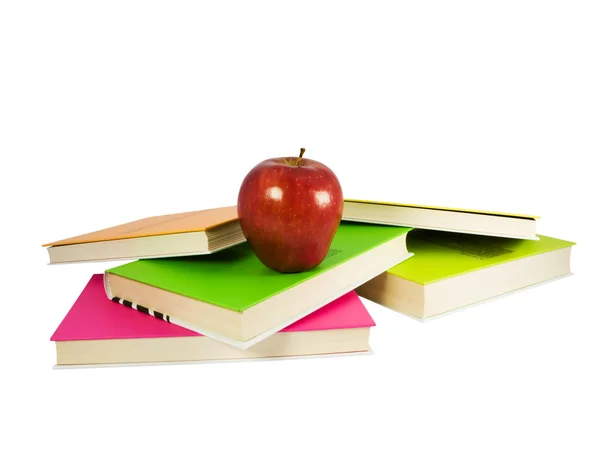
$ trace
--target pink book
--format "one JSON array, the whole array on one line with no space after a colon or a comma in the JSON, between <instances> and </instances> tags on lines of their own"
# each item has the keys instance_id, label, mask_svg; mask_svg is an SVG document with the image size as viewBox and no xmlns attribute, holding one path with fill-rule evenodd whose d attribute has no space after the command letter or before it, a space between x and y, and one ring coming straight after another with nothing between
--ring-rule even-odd
<instances>
[{"instance_id":1,"label":"pink book","mask_svg":"<svg viewBox=\"0 0 600 450\"><path fill-rule=\"evenodd\" d=\"M359 297L352 291L289 326L250 349L240 350L169 322L169 318L123 299L109 299L104 290L102 274L94 274L50 339L57 344L57 365L100 364L111 364L258 358L369 351L368 340L369 329L375 324ZM153 350L152 343L161 344ZM169 349L164 348L168 343Z\"/></svg>"}]
</instances>

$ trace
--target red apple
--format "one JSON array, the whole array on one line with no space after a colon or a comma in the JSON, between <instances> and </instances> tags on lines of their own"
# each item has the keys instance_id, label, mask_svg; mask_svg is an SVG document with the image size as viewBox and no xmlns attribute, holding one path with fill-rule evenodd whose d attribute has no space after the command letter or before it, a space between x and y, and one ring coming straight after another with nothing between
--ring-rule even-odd
<instances>
[{"instance_id":1,"label":"red apple","mask_svg":"<svg viewBox=\"0 0 600 450\"><path fill-rule=\"evenodd\" d=\"M237 205L237 210L242 230L249 244L261 262L269 268L283 273L302 272L318 266L325 258L340 222L343 210L343 196L341 186L334 172L324 164L314 160L303 158L305 149L301 149L299 157L284 157L267 159L258 164L247 174L240 187Z\"/></svg>"}]
</instances>

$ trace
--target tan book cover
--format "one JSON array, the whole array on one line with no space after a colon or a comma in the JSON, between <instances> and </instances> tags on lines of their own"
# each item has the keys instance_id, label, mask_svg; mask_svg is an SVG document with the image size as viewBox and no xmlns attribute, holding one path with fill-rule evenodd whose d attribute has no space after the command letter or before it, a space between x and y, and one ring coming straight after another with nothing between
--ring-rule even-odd
<instances>
[{"instance_id":1,"label":"tan book cover","mask_svg":"<svg viewBox=\"0 0 600 450\"><path fill-rule=\"evenodd\" d=\"M100 230L62 240L44 244L43 247L66 245L117 240L191 232L206 231L237 220L237 206L229 206L212 209L179 213L150 217Z\"/></svg>"}]
</instances>

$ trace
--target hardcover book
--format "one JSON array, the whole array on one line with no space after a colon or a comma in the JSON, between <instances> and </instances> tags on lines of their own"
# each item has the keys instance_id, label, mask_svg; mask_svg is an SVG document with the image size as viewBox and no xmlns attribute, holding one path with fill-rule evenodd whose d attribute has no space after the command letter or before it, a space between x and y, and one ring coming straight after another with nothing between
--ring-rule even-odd
<instances>
[{"instance_id":1,"label":"hardcover book","mask_svg":"<svg viewBox=\"0 0 600 450\"><path fill-rule=\"evenodd\" d=\"M422 319L430 317L481 301L570 274L570 258L573 242L540 235L538 240L522 240L423 230L413 230L408 234L407 247L415 255L405 262L388 270L357 288L356 292L361 296L397 311Z\"/></svg>"},{"instance_id":2,"label":"hardcover book","mask_svg":"<svg viewBox=\"0 0 600 450\"><path fill-rule=\"evenodd\" d=\"M294 322L320 308L410 256L406 248L406 228L354 223L341 223L337 231L326 258L318 267L304 272L283 274L272 270L262 265L247 242L208 256L140 260L109 269L105 273L105 288L109 297L124 298L142 306L170 316L172 321L184 327L241 348L248 348Z\"/></svg>"},{"instance_id":3,"label":"hardcover book","mask_svg":"<svg viewBox=\"0 0 600 450\"><path fill-rule=\"evenodd\" d=\"M282 330L248 350L241 350L168 322L170 318L138 306L124 299L109 300L104 291L102 273L92 276L85 288L51 337L51 341L55 342L58 366L153 363L245 359L335 354L363 354L369 352L369 332L375 323L356 294L352 291Z\"/></svg>"},{"instance_id":4,"label":"hardcover book","mask_svg":"<svg viewBox=\"0 0 600 450\"><path fill-rule=\"evenodd\" d=\"M57 263L167 257L186 255L208 254L213 253L245 241L237 216L237 208L233 206L219 208L150 217L58 241L46 244L51 264Z\"/></svg>"},{"instance_id":5,"label":"hardcover book","mask_svg":"<svg viewBox=\"0 0 600 450\"><path fill-rule=\"evenodd\" d=\"M540 217L529 215L442 207L347 199L344 204L343 220L427 229L483 235L536 240L536 221Z\"/></svg>"}]
</instances>

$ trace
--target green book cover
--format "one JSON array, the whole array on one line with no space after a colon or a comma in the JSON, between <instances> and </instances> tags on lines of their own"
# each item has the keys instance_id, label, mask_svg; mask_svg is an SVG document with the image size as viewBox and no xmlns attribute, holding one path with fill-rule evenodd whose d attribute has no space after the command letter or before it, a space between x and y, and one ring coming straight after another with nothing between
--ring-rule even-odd
<instances>
[{"instance_id":1,"label":"green book cover","mask_svg":"<svg viewBox=\"0 0 600 450\"><path fill-rule=\"evenodd\" d=\"M271 270L262 264L246 242L211 255L139 260L109 269L107 272L140 282L194 299L239 312L243 311L275 295L344 263L359 255L408 232L410 228L357 223L348 223L342 222L337 231L325 260L318 267L305 272L284 274Z\"/></svg>"},{"instance_id":2,"label":"green book cover","mask_svg":"<svg viewBox=\"0 0 600 450\"><path fill-rule=\"evenodd\" d=\"M412 257L388 270L388 273L419 284L427 284L458 275L514 260L568 247L575 243L540 235L538 240L525 240L456 233L416 229L408 233L407 244L409 252L415 253Z\"/></svg>"}]
</instances>

